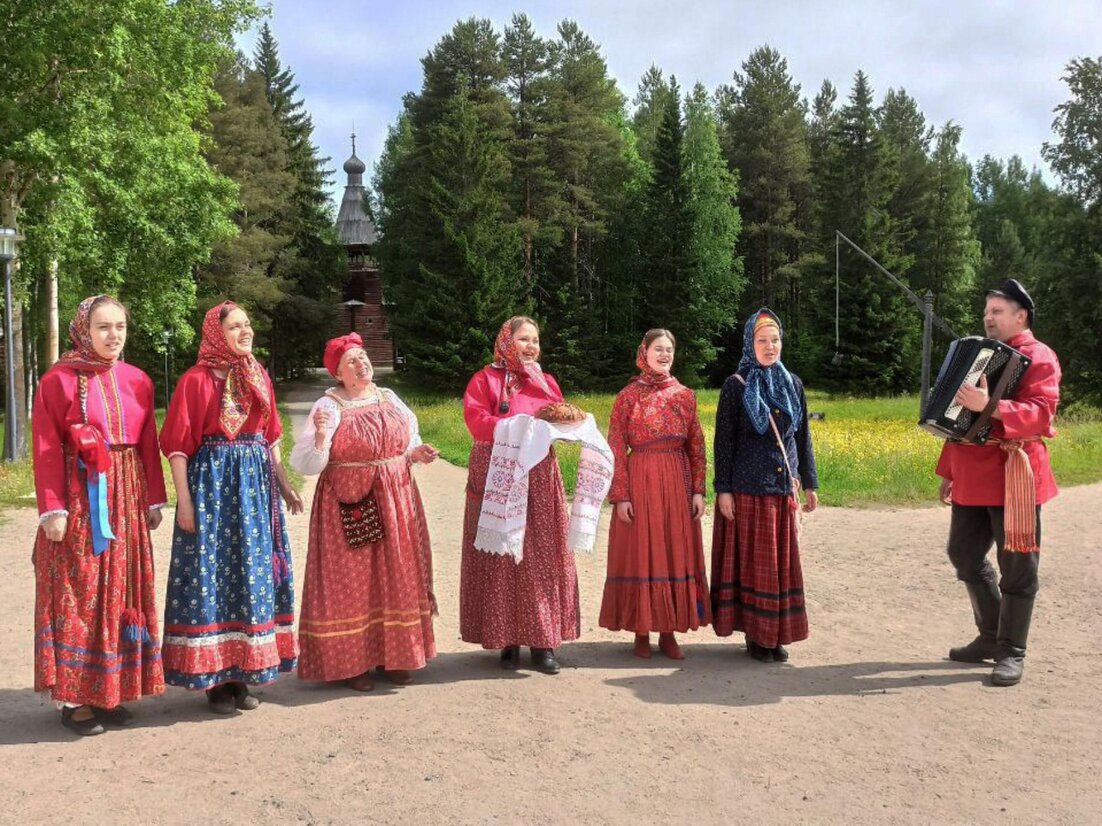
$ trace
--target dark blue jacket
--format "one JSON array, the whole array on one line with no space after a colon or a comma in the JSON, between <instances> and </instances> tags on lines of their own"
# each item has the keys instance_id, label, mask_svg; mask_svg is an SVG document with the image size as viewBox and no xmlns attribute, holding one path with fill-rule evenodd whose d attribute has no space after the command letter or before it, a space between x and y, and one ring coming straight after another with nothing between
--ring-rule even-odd
<instances>
[{"instance_id":1,"label":"dark blue jacket","mask_svg":"<svg viewBox=\"0 0 1102 826\"><path fill-rule=\"evenodd\" d=\"M759 435L752 425L743 405L744 385L733 374L724 382L718 403L714 444L714 489L717 493L734 492L756 495L784 495L790 492L791 487L783 458L772 428ZM792 472L798 476L804 489L817 490L818 482L807 413L806 399L802 382L793 373L792 377L803 411L803 419L793 433L783 438ZM791 421L785 412L773 408L773 418L783 436Z\"/></svg>"}]
</instances>

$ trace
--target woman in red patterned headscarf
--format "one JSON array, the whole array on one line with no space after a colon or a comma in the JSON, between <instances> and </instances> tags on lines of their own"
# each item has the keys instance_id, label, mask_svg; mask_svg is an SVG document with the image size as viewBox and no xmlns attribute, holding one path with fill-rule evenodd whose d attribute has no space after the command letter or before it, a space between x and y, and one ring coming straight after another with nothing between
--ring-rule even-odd
<instances>
[{"instance_id":1,"label":"woman in red patterned headscarf","mask_svg":"<svg viewBox=\"0 0 1102 826\"><path fill-rule=\"evenodd\" d=\"M553 450L528 475L527 528L521 560L480 551L474 545L497 421L522 413L534 414L549 403L564 401L555 379L540 368L539 327L531 318L519 315L504 322L495 343L495 361L472 376L464 396L464 417L474 442L470 453L461 569L460 628L462 639L490 649L502 649L501 666L512 671L519 666L520 645L530 646L534 668L550 675L561 670L553 651L564 641L576 639L580 633L580 611L575 561L567 546L568 515L560 470Z\"/></svg>"},{"instance_id":2,"label":"woman in red patterned headscarf","mask_svg":"<svg viewBox=\"0 0 1102 826\"><path fill-rule=\"evenodd\" d=\"M297 653L292 627L294 603L290 551L279 498L281 494L293 514L303 511L302 500L289 482L280 459L279 443L282 432L270 379L252 354L253 332L247 313L229 301L213 307L205 316L197 363L178 382L161 432L161 447L170 464L177 493L176 520L166 602L164 657L166 682L190 689L206 689L212 712L224 713L255 708L260 701L249 692L249 685L262 685L294 667Z\"/></svg>"},{"instance_id":3,"label":"woman in red patterned headscarf","mask_svg":"<svg viewBox=\"0 0 1102 826\"><path fill-rule=\"evenodd\" d=\"M704 509L706 458L704 439L694 394L671 375L675 349L674 335L666 329L649 329L638 348L636 362L641 372L615 398L607 437L616 461L610 498L616 510L610 526L608 568L599 622L602 627L635 632L634 654L645 659L651 656L649 633L659 632L659 650L672 659L684 659L673 632L685 632L710 623L711 613L700 522Z\"/></svg>"},{"instance_id":4,"label":"woman in red patterned headscarf","mask_svg":"<svg viewBox=\"0 0 1102 826\"><path fill-rule=\"evenodd\" d=\"M35 686L61 704L63 725L85 736L104 732L103 724L126 725L131 714L120 704L164 692L149 529L158 527L166 495L157 445L153 383L144 372L119 360L127 336L126 310L112 296L100 295L83 300L70 327L71 348L42 378L35 397L32 422L35 482L41 521L35 544L36 604Z\"/></svg>"}]
</instances>

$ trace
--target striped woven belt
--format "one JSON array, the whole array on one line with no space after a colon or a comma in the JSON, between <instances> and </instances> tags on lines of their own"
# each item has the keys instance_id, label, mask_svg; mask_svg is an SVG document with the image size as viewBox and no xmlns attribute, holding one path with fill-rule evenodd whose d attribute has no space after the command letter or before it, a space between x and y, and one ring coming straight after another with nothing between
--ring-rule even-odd
<instances>
[{"instance_id":1,"label":"striped woven belt","mask_svg":"<svg viewBox=\"0 0 1102 826\"><path fill-rule=\"evenodd\" d=\"M965 443L976 447L997 446L1008 454L1005 471L1004 514L1005 551L1028 553L1039 551L1036 533L1036 488L1033 470L1023 446L1026 441L1041 441L1043 437L1033 436L1014 439L988 439L985 446Z\"/></svg>"}]
</instances>

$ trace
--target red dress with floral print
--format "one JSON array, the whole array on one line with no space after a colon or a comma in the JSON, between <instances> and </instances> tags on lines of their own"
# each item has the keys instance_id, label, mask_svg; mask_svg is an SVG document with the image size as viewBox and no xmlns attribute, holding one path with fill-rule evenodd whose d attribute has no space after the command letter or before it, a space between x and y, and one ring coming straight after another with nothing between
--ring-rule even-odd
<instances>
[{"instance_id":1,"label":"red dress with floral print","mask_svg":"<svg viewBox=\"0 0 1102 826\"><path fill-rule=\"evenodd\" d=\"M692 517L691 498L705 490L706 454L694 393L672 378L657 384L634 380L618 394L612 410L608 440L617 461L609 500L614 503L630 501L635 514L630 525L613 516L610 527L607 575L599 621L602 627L639 633L686 631L711 623L711 609L705 569L700 521Z\"/></svg>"},{"instance_id":2,"label":"red dress with floral print","mask_svg":"<svg viewBox=\"0 0 1102 826\"><path fill-rule=\"evenodd\" d=\"M406 454L410 439L406 415L384 398L380 402L364 405L341 402L341 417L330 448L329 463L319 477L311 513L310 538L299 630L301 654L297 671L301 679L331 681L352 678L380 665L389 670L421 669L436 654L432 616L433 611L431 546L423 506ZM386 534L377 542L353 549L345 538L339 503L356 503L370 494L374 494Z\"/></svg>"},{"instance_id":3,"label":"red dress with floral print","mask_svg":"<svg viewBox=\"0 0 1102 826\"><path fill-rule=\"evenodd\" d=\"M501 412L500 402L505 396L505 370L488 366L474 375L464 397L464 419L474 439L469 459L461 570L460 638L492 650L518 645L553 649L580 636L580 604L575 560L567 545L568 514L561 474L554 450L529 473L528 521L521 561L477 550L474 545L496 422L502 418L521 413L534 414L547 403L563 401L562 393L552 376L543 373L549 392L545 392L530 379L523 379L519 390L509 397L509 411Z\"/></svg>"}]
</instances>

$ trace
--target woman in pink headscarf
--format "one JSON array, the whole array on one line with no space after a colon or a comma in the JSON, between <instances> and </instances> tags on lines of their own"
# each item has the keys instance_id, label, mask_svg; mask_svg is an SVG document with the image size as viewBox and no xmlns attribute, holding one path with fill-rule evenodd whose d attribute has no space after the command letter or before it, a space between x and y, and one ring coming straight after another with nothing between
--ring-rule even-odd
<instances>
[{"instance_id":1,"label":"woman in pink headscarf","mask_svg":"<svg viewBox=\"0 0 1102 826\"><path fill-rule=\"evenodd\" d=\"M436 654L432 618L436 608L432 588L431 548L423 506L411 469L411 463L432 463L438 451L421 441L416 417L391 390L375 386L373 369L359 335L355 332L328 341L323 364L340 384L319 398L291 453L291 464L305 475L319 474L311 515L309 545L299 632L301 651L297 675L303 679L345 684L357 691L373 689L372 670L377 668L385 679L402 686L413 680L409 672L421 668Z\"/></svg>"},{"instance_id":2,"label":"woman in pink headscarf","mask_svg":"<svg viewBox=\"0 0 1102 826\"><path fill-rule=\"evenodd\" d=\"M302 500L288 481L280 459L281 426L270 378L252 354L253 331L246 311L228 301L214 307L205 315L197 364L178 381L161 432L161 449L168 458L177 494L176 518L166 601L164 660L167 683L194 690L205 689L212 712L226 714L259 706L248 687L266 684L294 667L297 652L293 632L293 591L290 550L279 498L281 494L293 514L302 512Z\"/></svg>"},{"instance_id":3,"label":"woman in pink headscarf","mask_svg":"<svg viewBox=\"0 0 1102 826\"><path fill-rule=\"evenodd\" d=\"M497 421L519 414L535 414L546 405L564 400L554 377L541 371L538 325L529 317L517 316L505 321L495 342L495 361L472 376L464 396L464 417L474 441L470 454L463 539L460 604L460 631L463 640L501 651L501 666L509 671L519 667L520 646L530 646L533 666L542 673L555 674L560 670L554 651L563 642L580 636L579 596L575 561L567 546L568 516L562 478L553 449L528 475L527 526L520 563L511 556L491 554L474 547Z\"/></svg>"},{"instance_id":4,"label":"woman in pink headscarf","mask_svg":"<svg viewBox=\"0 0 1102 826\"><path fill-rule=\"evenodd\" d=\"M144 372L119 360L126 340L128 320L124 307L112 296L100 295L82 301L69 329L73 346L43 377L35 396L32 422L34 473L41 522L33 553L36 579L35 689L49 692L62 709L62 724L82 735L102 734L105 725L126 725L132 715L120 704L165 691L159 647L150 528L158 527L166 495L157 445L153 383Z\"/></svg>"}]
</instances>

